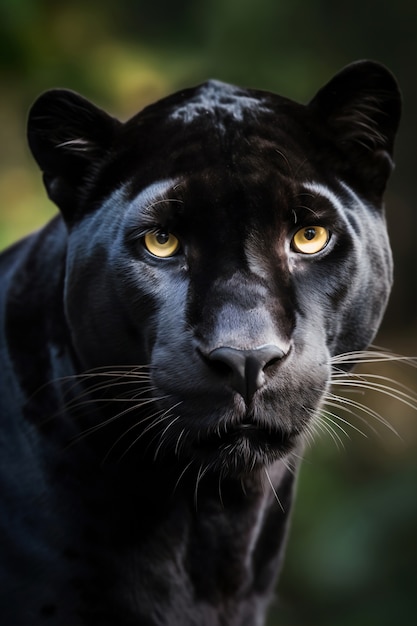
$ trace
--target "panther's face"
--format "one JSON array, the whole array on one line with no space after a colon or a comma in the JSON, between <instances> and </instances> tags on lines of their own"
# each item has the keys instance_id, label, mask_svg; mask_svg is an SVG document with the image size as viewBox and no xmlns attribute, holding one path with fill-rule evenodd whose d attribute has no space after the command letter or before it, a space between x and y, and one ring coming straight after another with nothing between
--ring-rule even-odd
<instances>
[{"instance_id":1,"label":"panther's face","mask_svg":"<svg viewBox=\"0 0 417 626\"><path fill-rule=\"evenodd\" d=\"M296 447L310 428L331 383L331 356L367 347L377 329L388 297L391 281L391 258L381 204L399 112L399 95L392 77L379 65L365 63L347 67L305 107L268 93L248 91L212 82L159 102L122 125L69 92L49 92L35 104L31 117L29 135L33 151L44 171L50 196L60 205L69 231L65 296L66 313L75 350L84 368L132 366L144 366L150 377L136 379L137 415L131 415L136 440L141 430L153 429L150 441L156 454L166 452L207 467L239 472L272 462ZM64 130L56 121L67 120Z\"/></svg>"}]
</instances>

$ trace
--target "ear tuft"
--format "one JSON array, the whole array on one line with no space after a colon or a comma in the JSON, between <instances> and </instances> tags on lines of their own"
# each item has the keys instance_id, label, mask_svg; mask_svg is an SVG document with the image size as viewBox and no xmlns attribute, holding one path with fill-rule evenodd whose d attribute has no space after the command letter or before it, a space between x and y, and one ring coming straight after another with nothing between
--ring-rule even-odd
<instances>
[{"instance_id":1,"label":"ear tuft","mask_svg":"<svg viewBox=\"0 0 417 626\"><path fill-rule=\"evenodd\" d=\"M74 92L66 90L55 89L46 92L37 99L30 111L28 121L28 140L32 153L44 175L45 184L50 197L61 209L65 214L70 207L74 207L78 195L87 176L91 175L98 161L102 160L112 144L116 130L120 123L84 98Z\"/></svg>"}]
</instances>

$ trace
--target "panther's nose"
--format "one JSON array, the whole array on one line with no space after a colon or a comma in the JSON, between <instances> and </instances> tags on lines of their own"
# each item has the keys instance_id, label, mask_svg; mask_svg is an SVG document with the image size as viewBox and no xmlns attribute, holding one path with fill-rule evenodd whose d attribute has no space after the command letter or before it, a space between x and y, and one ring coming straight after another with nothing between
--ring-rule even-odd
<instances>
[{"instance_id":1,"label":"panther's nose","mask_svg":"<svg viewBox=\"0 0 417 626\"><path fill-rule=\"evenodd\" d=\"M275 345L265 345L254 349L248 350L244 350L228 347L219 347L210 352L207 357L209 363L216 372L222 376L224 380L228 385L242 396L246 404L248 404L256 391L264 385L265 381L265 375L268 369L284 357L288 353Z\"/></svg>"}]
</instances>

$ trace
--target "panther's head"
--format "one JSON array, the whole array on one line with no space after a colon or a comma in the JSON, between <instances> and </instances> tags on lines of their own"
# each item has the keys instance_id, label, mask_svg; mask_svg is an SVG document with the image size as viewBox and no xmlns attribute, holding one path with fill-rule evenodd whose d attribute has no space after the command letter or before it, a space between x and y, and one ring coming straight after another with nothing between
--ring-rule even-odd
<instances>
[{"instance_id":1,"label":"panther's head","mask_svg":"<svg viewBox=\"0 0 417 626\"><path fill-rule=\"evenodd\" d=\"M392 166L392 149L400 113L400 97L395 80L385 68L373 62L361 62L346 67L305 106L270 93L239 88L212 81L157 102L123 124L72 92L57 90L46 92L33 106L29 121L29 144L44 174L48 195L58 205L68 229L65 310L74 348L83 368L131 366L123 371L132 377L136 366L147 366L150 378L135 378L137 408L129 413L135 438L152 426L152 448L222 469L239 472L274 461L297 446L320 408L330 383L332 356L365 348L376 334L390 291L392 267L381 198ZM140 402L144 386L154 401Z\"/></svg>"}]
</instances>

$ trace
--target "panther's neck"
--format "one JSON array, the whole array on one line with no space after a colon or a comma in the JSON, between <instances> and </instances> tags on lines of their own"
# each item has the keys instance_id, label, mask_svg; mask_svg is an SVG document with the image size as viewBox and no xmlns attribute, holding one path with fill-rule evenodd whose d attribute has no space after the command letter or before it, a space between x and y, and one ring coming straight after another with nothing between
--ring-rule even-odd
<instances>
[{"instance_id":1,"label":"panther's neck","mask_svg":"<svg viewBox=\"0 0 417 626\"><path fill-rule=\"evenodd\" d=\"M93 583L103 591L102 598L103 613L100 623L107 624L108 616L127 613L134 623L151 625L188 626L199 624L206 626L256 624L272 591L282 558L291 503L294 476L280 461L269 472L276 489L276 495L261 473L241 480L224 480L219 484L218 477L203 478L196 487L196 480L185 480L177 486L175 494L169 492L172 482L167 475L165 484L154 473L151 489L148 476L137 476L136 487L123 489L118 480L110 487L112 507L104 512L98 500L97 510L89 512L91 527L106 527L95 556L98 567L91 572ZM96 606L88 605L83 609L87 614L98 611ZM183 606L177 606L179 597Z\"/></svg>"}]
</instances>

